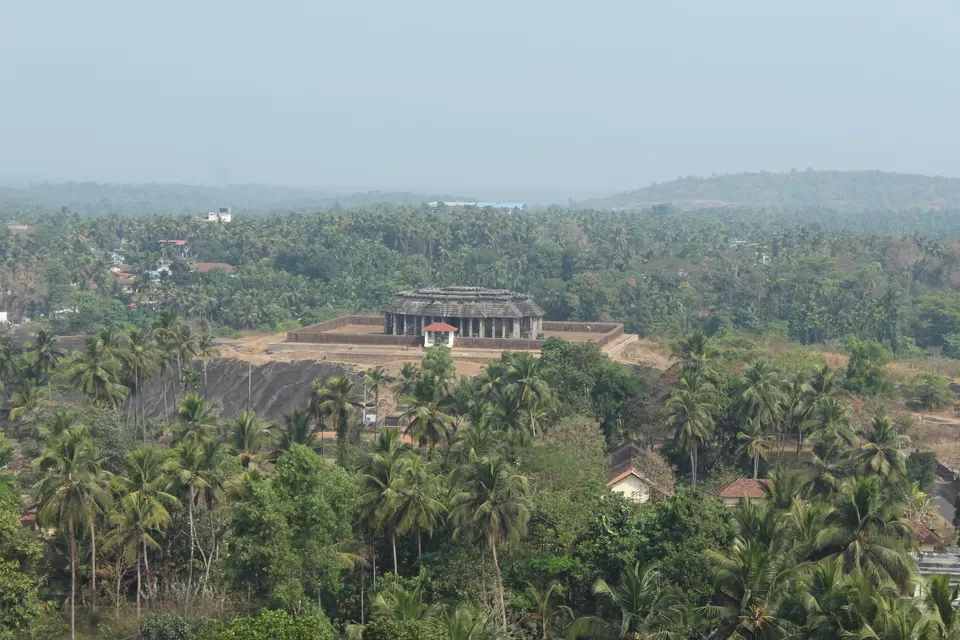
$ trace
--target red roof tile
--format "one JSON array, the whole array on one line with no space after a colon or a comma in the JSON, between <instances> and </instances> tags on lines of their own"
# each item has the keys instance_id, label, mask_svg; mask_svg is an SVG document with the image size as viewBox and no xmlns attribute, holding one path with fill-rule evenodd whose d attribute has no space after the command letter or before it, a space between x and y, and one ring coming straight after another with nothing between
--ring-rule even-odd
<instances>
[{"instance_id":1,"label":"red roof tile","mask_svg":"<svg viewBox=\"0 0 960 640\"><path fill-rule=\"evenodd\" d=\"M730 498L741 499L745 497L756 499L764 497L763 487L769 483L770 479L765 479L755 480L747 478L740 478L729 484L720 490L716 494L718 498Z\"/></svg>"},{"instance_id":2,"label":"red roof tile","mask_svg":"<svg viewBox=\"0 0 960 640\"><path fill-rule=\"evenodd\" d=\"M459 330L457 328L448 324L441 322L435 322L423 328L423 331L440 332L456 332Z\"/></svg>"},{"instance_id":3,"label":"red roof tile","mask_svg":"<svg viewBox=\"0 0 960 640\"><path fill-rule=\"evenodd\" d=\"M918 544L938 544L942 542L942 539L936 534L931 531L919 521L914 520L910 522L914 531L914 538Z\"/></svg>"}]
</instances>

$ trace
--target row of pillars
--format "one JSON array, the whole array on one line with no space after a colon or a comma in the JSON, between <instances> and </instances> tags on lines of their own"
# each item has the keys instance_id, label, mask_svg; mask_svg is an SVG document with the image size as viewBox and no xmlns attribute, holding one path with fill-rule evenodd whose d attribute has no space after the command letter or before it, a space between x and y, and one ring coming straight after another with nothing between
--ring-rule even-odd
<instances>
[{"instance_id":1,"label":"row of pillars","mask_svg":"<svg viewBox=\"0 0 960 640\"><path fill-rule=\"evenodd\" d=\"M505 338L519 339L524 338L538 339L543 334L541 318L526 318L522 319L506 318L462 318L440 317L384 313L384 333L390 335L404 335L419 336L423 335L423 328L435 322L443 322L456 326L459 330L456 335L460 337Z\"/></svg>"}]
</instances>

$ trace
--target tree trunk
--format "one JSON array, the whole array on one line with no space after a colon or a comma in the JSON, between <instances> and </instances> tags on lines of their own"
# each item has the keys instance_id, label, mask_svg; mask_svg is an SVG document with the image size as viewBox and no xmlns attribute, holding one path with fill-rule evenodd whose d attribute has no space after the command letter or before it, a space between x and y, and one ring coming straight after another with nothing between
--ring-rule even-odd
<instances>
[{"instance_id":1,"label":"tree trunk","mask_svg":"<svg viewBox=\"0 0 960 640\"><path fill-rule=\"evenodd\" d=\"M377 539L373 538L372 543L371 553L372 575L372 588L375 594L376 592L376 581L377 575L376 568L376 540Z\"/></svg>"},{"instance_id":2,"label":"tree trunk","mask_svg":"<svg viewBox=\"0 0 960 640\"><path fill-rule=\"evenodd\" d=\"M91 582L92 604L92 610L93 626L97 624L96 618L97 614L96 607L97 590L96 573L97 568L95 528L93 519L91 518L90 524L91 546Z\"/></svg>"},{"instance_id":3,"label":"tree trunk","mask_svg":"<svg viewBox=\"0 0 960 640\"><path fill-rule=\"evenodd\" d=\"M252 389L252 363L248 363L248 390L247 407L247 411L250 411L251 407Z\"/></svg>"},{"instance_id":4,"label":"tree trunk","mask_svg":"<svg viewBox=\"0 0 960 640\"><path fill-rule=\"evenodd\" d=\"M758 452L754 454L754 461L753 468L754 466L753 475L753 480L757 480L758 476L759 454Z\"/></svg>"},{"instance_id":5,"label":"tree trunk","mask_svg":"<svg viewBox=\"0 0 960 640\"><path fill-rule=\"evenodd\" d=\"M697 473L696 472L696 454L695 449L692 449L690 453L691 469L691 484L692 488L696 488Z\"/></svg>"},{"instance_id":6,"label":"tree trunk","mask_svg":"<svg viewBox=\"0 0 960 640\"><path fill-rule=\"evenodd\" d=\"M75 602L76 580L76 554L75 531L72 521L69 526L70 563L71 578L70 595L70 605L69 612L70 618L70 636L71 640L75 640L76 636L75 629Z\"/></svg>"},{"instance_id":7,"label":"tree trunk","mask_svg":"<svg viewBox=\"0 0 960 640\"><path fill-rule=\"evenodd\" d=\"M203 367L204 389L204 398L208 400L208 394L207 371L207 360L206 357L203 361Z\"/></svg>"},{"instance_id":8,"label":"tree trunk","mask_svg":"<svg viewBox=\"0 0 960 640\"><path fill-rule=\"evenodd\" d=\"M392 550L394 573L398 576L398 566L396 546L396 528L392 526L390 534Z\"/></svg>"},{"instance_id":9,"label":"tree trunk","mask_svg":"<svg viewBox=\"0 0 960 640\"><path fill-rule=\"evenodd\" d=\"M190 548L187 591L185 601L185 615L189 615L190 611L190 603L192 592L192 585L193 567L195 546L197 545L194 523L193 507L194 501L194 487L191 481L189 486L188 495L188 515L190 534Z\"/></svg>"},{"instance_id":10,"label":"tree trunk","mask_svg":"<svg viewBox=\"0 0 960 640\"><path fill-rule=\"evenodd\" d=\"M163 377L163 393L164 405L165 420L168 424L170 420L170 414L168 402L167 377L165 374Z\"/></svg>"},{"instance_id":11,"label":"tree trunk","mask_svg":"<svg viewBox=\"0 0 960 640\"><path fill-rule=\"evenodd\" d=\"M803 429L801 424L798 428L798 435L797 452L797 456L799 456L801 452L803 441Z\"/></svg>"},{"instance_id":12,"label":"tree trunk","mask_svg":"<svg viewBox=\"0 0 960 640\"><path fill-rule=\"evenodd\" d=\"M146 545L145 538L142 543L144 566L146 581L147 581L146 590L148 603L152 610L153 606L152 579L148 558L148 551Z\"/></svg>"},{"instance_id":13,"label":"tree trunk","mask_svg":"<svg viewBox=\"0 0 960 640\"><path fill-rule=\"evenodd\" d=\"M141 604L142 582L141 561L140 557L139 544L138 546L136 562L137 566L137 586L136 605L136 609L138 632L138 638L139 636L139 629L141 617Z\"/></svg>"},{"instance_id":14,"label":"tree trunk","mask_svg":"<svg viewBox=\"0 0 960 640\"><path fill-rule=\"evenodd\" d=\"M421 530L418 526L417 531L417 542L418 554L418 558L422 557L421 533Z\"/></svg>"},{"instance_id":15,"label":"tree trunk","mask_svg":"<svg viewBox=\"0 0 960 640\"><path fill-rule=\"evenodd\" d=\"M493 565L497 584L502 625L504 632L506 632L507 624L505 606L505 597L502 579L497 553L497 547L495 543L491 545Z\"/></svg>"}]
</instances>

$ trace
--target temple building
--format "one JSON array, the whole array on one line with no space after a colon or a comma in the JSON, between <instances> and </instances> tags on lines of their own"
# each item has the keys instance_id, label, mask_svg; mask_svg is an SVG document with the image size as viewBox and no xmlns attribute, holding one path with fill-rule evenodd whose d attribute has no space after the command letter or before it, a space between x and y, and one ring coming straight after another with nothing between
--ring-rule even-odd
<instances>
[{"instance_id":1,"label":"temple building","mask_svg":"<svg viewBox=\"0 0 960 640\"><path fill-rule=\"evenodd\" d=\"M543 310L533 301L531 296L506 290L498 290L475 287L452 286L439 288L426 288L400 293L394 303L384 309L384 333L390 335L423 336L424 329L437 322L456 329L457 337L478 338L543 339Z\"/></svg>"}]
</instances>

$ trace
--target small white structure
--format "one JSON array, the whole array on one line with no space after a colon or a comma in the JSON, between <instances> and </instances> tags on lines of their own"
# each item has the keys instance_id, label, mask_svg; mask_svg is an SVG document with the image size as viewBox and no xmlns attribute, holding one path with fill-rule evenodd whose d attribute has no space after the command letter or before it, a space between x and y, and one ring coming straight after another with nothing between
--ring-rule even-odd
<instances>
[{"instance_id":1,"label":"small white structure","mask_svg":"<svg viewBox=\"0 0 960 640\"><path fill-rule=\"evenodd\" d=\"M452 349L454 342L454 335L458 330L456 327L442 322L435 322L423 328L424 342L424 347L444 346Z\"/></svg>"},{"instance_id":2,"label":"small white structure","mask_svg":"<svg viewBox=\"0 0 960 640\"><path fill-rule=\"evenodd\" d=\"M9 322L8 316L8 312L4 311L0 311L0 324L8 324Z\"/></svg>"},{"instance_id":3,"label":"small white structure","mask_svg":"<svg viewBox=\"0 0 960 640\"><path fill-rule=\"evenodd\" d=\"M646 503L650 501L655 489L652 483L636 470L631 468L610 480L607 485L610 490L619 493L628 499L638 503Z\"/></svg>"},{"instance_id":4,"label":"small white structure","mask_svg":"<svg viewBox=\"0 0 960 640\"><path fill-rule=\"evenodd\" d=\"M225 222L223 223L231 222L232 218L232 211L231 207L221 207L215 212L208 212L206 220L209 222Z\"/></svg>"}]
</instances>

